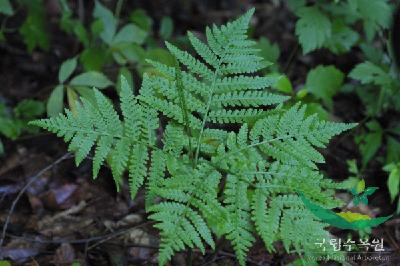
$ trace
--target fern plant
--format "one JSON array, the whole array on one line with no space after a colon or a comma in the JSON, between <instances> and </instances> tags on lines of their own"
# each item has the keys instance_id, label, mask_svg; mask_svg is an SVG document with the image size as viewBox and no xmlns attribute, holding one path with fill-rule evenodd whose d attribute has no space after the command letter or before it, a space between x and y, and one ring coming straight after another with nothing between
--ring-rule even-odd
<instances>
[{"instance_id":1,"label":"fern plant","mask_svg":"<svg viewBox=\"0 0 400 266\"><path fill-rule=\"evenodd\" d=\"M305 116L305 107L298 104L290 108L283 107L288 97L271 92L267 88L274 82L274 78L258 76L253 74L269 65L258 54L254 41L248 39L246 34L254 8L238 19L225 25L206 28L207 44L189 32L188 37L199 59L167 42L168 49L177 60L174 68L157 62L149 61L156 70L144 75L142 85L138 95L134 95L126 80L121 76L122 89L120 96L121 102L122 120L102 92L96 91L96 105L83 98L75 113L67 110L65 115L32 122L37 125L53 132L70 142L69 149L76 152L77 165L94 149L93 176L97 176L100 166L107 162L111 169L118 188L123 181L123 173L127 171L133 198L140 187L145 183L146 201L146 210L160 232L159 264L164 265L176 252L195 247L204 253L207 246L215 249L215 238L224 237L230 241L241 265L245 265L247 253L257 237L261 237L269 251L274 252L274 242L282 241L286 250L303 255L315 250L315 240L331 237L324 228L328 225L321 222L306 209L299 197L300 193L327 208L338 207L342 203L334 198L334 191L345 185L328 180L318 171L317 164L325 162L318 149L324 148L332 137L355 125L320 121L315 115Z\"/></svg>"}]
</instances>

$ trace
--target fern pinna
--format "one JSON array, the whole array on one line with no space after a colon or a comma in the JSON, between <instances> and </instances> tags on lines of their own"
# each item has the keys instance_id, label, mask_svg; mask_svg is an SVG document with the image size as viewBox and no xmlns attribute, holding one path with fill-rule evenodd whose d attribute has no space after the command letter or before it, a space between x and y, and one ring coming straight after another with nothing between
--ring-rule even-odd
<instances>
[{"instance_id":1,"label":"fern pinna","mask_svg":"<svg viewBox=\"0 0 400 266\"><path fill-rule=\"evenodd\" d=\"M319 221L305 207L299 197L300 193L327 208L337 207L342 203L334 198L334 191L344 186L326 179L318 170L317 164L325 161L317 149L325 147L332 137L355 125L320 121L316 115L306 116L305 107L298 104L288 108L284 103L289 97L273 93L268 89L276 79L253 74L269 65L258 54L254 41L247 39L248 25L254 10L252 9L236 20L220 27L206 28L206 44L189 32L188 37L199 59L169 43L165 44L176 60L174 68L155 61L149 61L154 70L144 75L142 85L138 95L134 95L126 80L121 77L122 89L120 93L122 120L109 101L100 91L95 91L95 103L82 98L75 112L67 110L65 115L32 122L37 125L53 132L70 142L69 149L76 152L76 164L80 163L94 147L93 176L97 176L100 166L106 162L111 169L118 188L123 181L123 173L127 171L133 198L140 187L145 183L146 207L150 219L154 220L161 236L159 255L160 265L164 265L174 253L188 248L197 248L204 253L207 246L215 248L215 238L224 237L230 241L241 265L245 265L247 253L258 235L264 242L267 249L273 253L275 242L281 241L288 252L294 251L302 256L316 249L315 240L331 237L325 229L327 225ZM167 119L166 123L159 124L160 115ZM237 125L239 130L227 130Z\"/></svg>"}]
</instances>

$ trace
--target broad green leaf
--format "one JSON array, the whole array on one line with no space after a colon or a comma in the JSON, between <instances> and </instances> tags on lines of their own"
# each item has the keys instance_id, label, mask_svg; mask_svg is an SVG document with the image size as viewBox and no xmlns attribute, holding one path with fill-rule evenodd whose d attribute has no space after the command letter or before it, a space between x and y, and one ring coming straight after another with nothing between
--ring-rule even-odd
<instances>
[{"instance_id":1,"label":"broad green leaf","mask_svg":"<svg viewBox=\"0 0 400 266\"><path fill-rule=\"evenodd\" d=\"M58 78L60 83L63 83L69 78L76 68L77 64L77 60L75 56L74 58L68 59L62 63L61 67L60 68Z\"/></svg>"},{"instance_id":2,"label":"broad green leaf","mask_svg":"<svg viewBox=\"0 0 400 266\"><path fill-rule=\"evenodd\" d=\"M147 50L146 59L156 60L169 66L174 66L175 64L175 60L173 56L165 49L160 48L157 48L153 49Z\"/></svg>"},{"instance_id":3,"label":"broad green leaf","mask_svg":"<svg viewBox=\"0 0 400 266\"><path fill-rule=\"evenodd\" d=\"M103 23L101 19L96 19L91 23L90 28L91 32L94 38L95 37L100 36L104 29Z\"/></svg>"},{"instance_id":4,"label":"broad green leaf","mask_svg":"<svg viewBox=\"0 0 400 266\"><path fill-rule=\"evenodd\" d=\"M359 147L363 160L363 165L365 166L373 157L378 150L381 145L383 132L381 127L377 121L374 120L366 124L367 128L371 131L368 131L370 132L360 136L356 139L356 142L358 142Z\"/></svg>"},{"instance_id":5,"label":"broad green leaf","mask_svg":"<svg viewBox=\"0 0 400 266\"><path fill-rule=\"evenodd\" d=\"M305 98L308 94L308 90L303 88L304 89L299 89L301 90L297 91L296 95L298 99L301 99Z\"/></svg>"},{"instance_id":6,"label":"broad green leaf","mask_svg":"<svg viewBox=\"0 0 400 266\"><path fill-rule=\"evenodd\" d=\"M117 22L112 12L105 7L98 1L96 0L94 9L93 14L94 17L100 19L102 23L103 29L103 30L100 35L101 39L107 44L111 44L112 41L116 32Z\"/></svg>"},{"instance_id":7,"label":"broad green leaf","mask_svg":"<svg viewBox=\"0 0 400 266\"><path fill-rule=\"evenodd\" d=\"M100 71L103 66L104 65L109 61L110 57L108 49L105 49L101 47L92 47L86 49L81 53L80 57L80 61L83 65L85 70L88 71Z\"/></svg>"},{"instance_id":8,"label":"broad green leaf","mask_svg":"<svg viewBox=\"0 0 400 266\"><path fill-rule=\"evenodd\" d=\"M275 88L279 91L285 93L290 94L293 92L293 88L291 83L287 76L285 75L279 77L273 86L273 88Z\"/></svg>"},{"instance_id":9,"label":"broad green leaf","mask_svg":"<svg viewBox=\"0 0 400 266\"><path fill-rule=\"evenodd\" d=\"M60 28L68 33L74 33L74 34L82 44L86 47L88 47L90 42L88 34L86 29L81 21L77 19L72 19L73 13L70 9L67 2L64 0L60 0L60 4L62 9L62 14L61 18L59 22L60 26Z\"/></svg>"},{"instance_id":10,"label":"broad green leaf","mask_svg":"<svg viewBox=\"0 0 400 266\"><path fill-rule=\"evenodd\" d=\"M359 173L358 167L357 165L357 161L354 159L350 160L345 161L347 162L349 172L357 176Z\"/></svg>"},{"instance_id":11,"label":"broad green leaf","mask_svg":"<svg viewBox=\"0 0 400 266\"><path fill-rule=\"evenodd\" d=\"M370 20L365 20L364 23L364 29L367 41L371 42L374 38L376 32L379 28L377 24Z\"/></svg>"},{"instance_id":12,"label":"broad green leaf","mask_svg":"<svg viewBox=\"0 0 400 266\"><path fill-rule=\"evenodd\" d=\"M305 85L308 91L316 97L323 100L327 104L329 108L332 108L332 98L340 89L342 85L344 78L344 74L339 70L333 66L319 66L308 73L306 83Z\"/></svg>"},{"instance_id":13,"label":"broad green leaf","mask_svg":"<svg viewBox=\"0 0 400 266\"><path fill-rule=\"evenodd\" d=\"M117 82L116 87L116 88L119 94L121 90L121 82L123 76L128 83L129 84L129 88L134 88L134 84L133 79L131 72L128 68L124 67L121 67L119 70L119 72L118 77L120 77L122 78L118 78Z\"/></svg>"},{"instance_id":14,"label":"broad green leaf","mask_svg":"<svg viewBox=\"0 0 400 266\"><path fill-rule=\"evenodd\" d=\"M383 168L383 170L389 173L394 170L397 166L396 163L392 163L385 165Z\"/></svg>"},{"instance_id":15,"label":"broad green leaf","mask_svg":"<svg viewBox=\"0 0 400 266\"><path fill-rule=\"evenodd\" d=\"M21 133L21 129L15 121L11 120L12 119L0 117L0 134L1 134L10 139L15 140Z\"/></svg>"},{"instance_id":16,"label":"broad green leaf","mask_svg":"<svg viewBox=\"0 0 400 266\"><path fill-rule=\"evenodd\" d=\"M363 84L367 84L371 83L377 85L383 86L386 85L391 82L391 78L387 72L386 72L380 67L368 61L365 62L360 64L359 64L350 72L349 76L354 79L358 80Z\"/></svg>"},{"instance_id":17,"label":"broad green leaf","mask_svg":"<svg viewBox=\"0 0 400 266\"><path fill-rule=\"evenodd\" d=\"M64 103L64 87L63 85L59 85L55 87L55 88L50 95L50 96L47 102L47 114L50 118L57 115L63 111Z\"/></svg>"},{"instance_id":18,"label":"broad green leaf","mask_svg":"<svg viewBox=\"0 0 400 266\"><path fill-rule=\"evenodd\" d=\"M153 22L151 18L151 17L148 16L145 10L141 9L135 9L130 15L130 20L141 28L147 32L150 32L152 27Z\"/></svg>"},{"instance_id":19,"label":"broad green leaf","mask_svg":"<svg viewBox=\"0 0 400 266\"><path fill-rule=\"evenodd\" d=\"M357 194L359 194L365 190L365 180L363 179L361 180L357 183L356 190Z\"/></svg>"},{"instance_id":20,"label":"broad green leaf","mask_svg":"<svg viewBox=\"0 0 400 266\"><path fill-rule=\"evenodd\" d=\"M59 2L62 10L61 17L59 23L60 28L64 31L68 33L70 33L73 31L74 25L74 19L72 18L73 14L69 7L67 2L64 0L60 0Z\"/></svg>"},{"instance_id":21,"label":"broad green leaf","mask_svg":"<svg viewBox=\"0 0 400 266\"><path fill-rule=\"evenodd\" d=\"M303 53L305 54L309 52L322 47L325 41L331 37L331 23L328 17L323 13L316 7L303 7L299 9L297 13L299 17L299 19L296 24L296 28L295 32L303 49Z\"/></svg>"},{"instance_id":22,"label":"broad green leaf","mask_svg":"<svg viewBox=\"0 0 400 266\"><path fill-rule=\"evenodd\" d=\"M371 121L366 124L366 127L371 131L382 131L382 128L378 121L374 120Z\"/></svg>"},{"instance_id":23,"label":"broad green leaf","mask_svg":"<svg viewBox=\"0 0 400 266\"><path fill-rule=\"evenodd\" d=\"M400 214L400 197L399 196L398 201L397 205L398 203L396 213L399 214Z\"/></svg>"},{"instance_id":24,"label":"broad green leaf","mask_svg":"<svg viewBox=\"0 0 400 266\"><path fill-rule=\"evenodd\" d=\"M101 89L105 88L114 84L110 81L103 73L95 71L90 71L81 74L75 77L71 80L70 85L75 86L84 86L95 87Z\"/></svg>"},{"instance_id":25,"label":"broad green leaf","mask_svg":"<svg viewBox=\"0 0 400 266\"><path fill-rule=\"evenodd\" d=\"M87 31L83 25L80 21L75 21L73 31L76 36L77 36L78 40L82 42L82 44L86 47L88 47L90 43L89 37Z\"/></svg>"},{"instance_id":26,"label":"broad green leaf","mask_svg":"<svg viewBox=\"0 0 400 266\"><path fill-rule=\"evenodd\" d=\"M79 87L74 87L74 91L76 91L79 95L80 96L86 99L92 103L95 107L96 103L95 94L93 88L82 86L77 86Z\"/></svg>"},{"instance_id":27,"label":"broad green leaf","mask_svg":"<svg viewBox=\"0 0 400 266\"><path fill-rule=\"evenodd\" d=\"M324 46L325 46L329 49L334 53L338 54L350 51L351 48L355 45L359 38L359 34L346 25L343 21L339 20L335 20L332 25L332 36L326 42Z\"/></svg>"},{"instance_id":28,"label":"broad green leaf","mask_svg":"<svg viewBox=\"0 0 400 266\"><path fill-rule=\"evenodd\" d=\"M400 181L400 171L398 166L396 164L391 170L387 181L387 185L391 199L392 203L399 193Z\"/></svg>"},{"instance_id":29,"label":"broad green leaf","mask_svg":"<svg viewBox=\"0 0 400 266\"><path fill-rule=\"evenodd\" d=\"M117 51L113 53L114 58L115 57L117 53L119 56L124 57L120 60L127 60L131 62L139 63L143 63L146 56L146 51L140 45L133 43L124 43L114 46L115 51L116 49Z\"/></svg>"},{"instance_id":30,"label":"broad green leaf","mask_svg":"<svg viewBox=\"0 0 400 266\"><path fill-rule=\"evenodd\" d=\"M133 24L128 24L123 27L116 35L112 42L114 44L113 45L121 43L132 43L143 44L147 36L147 32L137 26Z\"/></svg>"},{"instance_id":31,"label":"broad green leaf","mask_svg":"<svg viewBox=\"0 0 400 266\"><path fill-rule=\"evenodd\" d=\"M368 205L368 196L369 196L375 193L375 191L379 188L377 187L369 187L364 190L364 192L361 191L362 187L362 184L360 185L360 183L361 182L359 182L356 187L351 190L352 194L354 195L353 202L356 207L360 202L364 204L364 205ZM365 187L365 182L364 185Z\"/></svg>"},{"instance_id":32,"label":"broad green leaf","mask_svg":"<svg viewBox=\"0 0 400 266\"><path fill-rule=\"evenodd\" d=\"M78 95L75 90L70 87L67 87L67 97L69 108L75 116L76 114L77 116L77 109L76 105L79 98Z\"/></svg>"},{"instance_id":33,"label":"broad green leaf","mask_svg":"<svg viewBox=\"0 0 400 266\"><path fill-rule=\"evenodd\" d=\"M312 115L317 114L318 117L322 120L328 120L330 119L330 115L328 111L319 103L311 102L312 103L308 103L306 109L306 115Z\"/></svg>"},{"instance_id":34,"label":"broad green leaf","mask_svg":"<svg viewBox=\"0 0 400 266\"><path fill-rule=\"evenodd\" d=\"M8 16L12 16L14 13L14 11L11 4L9 0L0 0L0 13L2 13Z\"/></svg>"},{"instance_id":35,"label":"broad green leaf","mask_svg":"<svg viewBox=\"0 0 400 266\"><path fill-rule=\"evenodd\" d=\"M263 37L261 37L258 42L256 46L260 51L259 53L261 57L263 57L265 60L270 62L276 64L278 59L280 55L280 50L278 45L276 44L271 43L267 38Z\"/></svg>"},{"instance_id":36,"label":"broad green leaf","mask_svg":"<svg viewBox=\"0 0 400 266\"><path fill-rule=\"evenodd\" d=\"M116 51L112 53L113 58L117 64L122 65L126 65L127 61L127 59L118 51Z\"/></svg>"},{"instance_id":37,"label":"broad green leaf","mask_svg":"<svg viewBox=\"0 0 400 266\"><path fill-rule=\"evenodd\" d=\"M41 115L45 112L45 106L43 102L38 101L29 99L26 99L22 101L18 103L18 104L14 109L14 113L16 117L21 118L28 119L32 119L37 117Z\"/></svg>"},{"instance_id":38,"label":"broad green leaf","mask_svg":"<svg viewBox=\"0 0 400 266\"><path fill-rule=\"evenodd\" d=\"M363 194L366 194L364 195L369 196L373 194L378 188L379 187L369 187L367 188L366 188Z\"/></svg>"},{"instance_id":39,"label":"broad green leaf","mask_svg":"<svg viewBox=\"0 0 400 266\"><path fill-rule=\"evenodd\" d=\"M364 28L366 32L367 38L370 42L374 37L375 33L378 29L378 25L385 28L389 27L391 19L392 14L392 10L387 0L356 0L355 3L357 7L358 12L360 13L363 18L364 22Z\"/></svg>"},{"instance_id":40,"label":"broad green leaf","mask_svg":"<svg viewBox=\"0 0 400 266\"><path fill-rule=\"evenodd\" d=\"M28 6L28 14L24 22L19 29L19 31L24 41L27 46L27 51L32 52L37 46L44 50L48 51L50 44L49 37L46 29L47 21L45 16L44 5L40 2L32 1Z\"/></svg>"},{"instance_id":41,"label":"broad green leaf","mask_svg":"<svg viewBox=\"0 0 400 266\"><path fill-rule=\"evenodd\" d=\"M175 66L175 58L165 49L159 48L155 48L153 49L148 49L146 52L145 56L140 59L142 59L139 66L139 72L141 75L146 72L151 72L156 71L154 72L159 73L153 67L146 62L147 58L154 61L155 60L172 67Z\"/></svg>"},{"instance_id":42,"label":"broad green leaf","mask_svg":"<svg viewBox=\"0 0 400 266\"><path fill-rule=\"evenodd\" d=\"M173 21L170 16L169 18L167 15L167 17L163 17L161 21L160 26L159 34L161 38L165 40L169 39L172 35L174 26L173 23Z\"/></svg>"},{"instance_id":43,"label":"broad green leaf","mask_svg":"<svg viewBox=\"0 0 400 266\"><path fill-rule=\"evenodd\" d=\"M380 64L381 63L384 56L383 50L379 49L375 49L377 48L371 44L365 43L359 44L363 54L367 60L367 61L371 62L376 65Z\"/></svg>"},{"instance_id":44,"label":"broad green leaf","mask_svg":"<svg viewBox=\"0 0 400 266\"><path fill-rule=\"evenodd\" d=\"M391 172L389 176L387 185L388 187L391 199L392 203L396 197L397 197L399 193L400 179L400 172L397 167L395 170Z\"/></svg>"},{"instance_id":45,"label":"broad green leaf","mask_svg":"<svg viewBox=\"0 0 400 266\"><path fill-rule=\"evenodd\" d=\"M386 163L397 162L399 162L400 160L400 142L398 141L394 138L389 136L388 138L387 136L387 154Z\"/></svg>"},{"instance_id":46,"label":"broad green leaf","mask_svg":"<svg viewBox=\"0 0 400 266\"><path fill-rule=\"evenodd\" d=\"M376 132L372 133L366 134L362 144L360 145L360 149L363 159L363 165L365 165L371 160L378 150L381 144L382 140L382 133L380 132Z\"/></svg>"}]
</instances>

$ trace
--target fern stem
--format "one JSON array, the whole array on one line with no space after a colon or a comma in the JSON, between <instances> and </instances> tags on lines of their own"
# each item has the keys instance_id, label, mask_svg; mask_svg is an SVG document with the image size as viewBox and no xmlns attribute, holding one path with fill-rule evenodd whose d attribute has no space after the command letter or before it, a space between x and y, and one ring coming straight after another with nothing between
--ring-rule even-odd
<instances>
[{"instance_id":1,"label":"fern stem","mask_svg":"<svg viewBox=\"0 0 400 266\"><path fill-rule=\"evenodd\" d=\"M181 74L178 60L175 59L175 66L176 64L175 71L175 77L177 81L177 86L179 97L181 107L183 111L183 117L185 125L185 130L188 135L189 153L189 159L192 163L192 167L195 168L196 163L193 159L193 155L192 142L191 140L192 136L192 132L190 126L189 127L188 111L186 103L184 96L183 86Z\"/></svg>"},{"instance_id":2,"label":"fern stem","mask_svg":"<svg viewBox=\"0 0 400 266\"><path fill-rule=\"evenodd\" d=\"M113 135L103 131L103 132L98 131L86 130L76 127L60 127L60 130L64 130L65 132L70 131L78 132L82 133L91 134L98 134L100 136L109 136L111 137L120 139L124 137L123 136L119 134L115 135Z\"/></svg>"},{"instance_id":3,"label":"fern stem","mask_svg":"<svg viewBox=\"0 0 400 266\"><path fill-rule=\"evenodd\" d=\"M221 64L222 60L220 60L219 64L214 73L213 80L212 80L210 92L204 117L203 118L202 125L199 136L197 142L197 146L195 156L195 167L197 164L201 146L201 142L205 127L206 122L208 118L209 110L210 110L213 96L215 87L215 83L217 78L219 74Z\"/></svg>"},{"instance_id":4,"label":"fern stem","mask_svg":"<svg viewBox=\"0 0 400 266\"><path fill-rule=\"evenodd\" d=\"M259 146L260 145L265 144L276 141L290 138L294 137L292 135L288 135L284 137L277 137L272 139L266 140L260 142L254 143L239 149L235 150L233 150L230 154L230 155L234 155L234 154L242 152L242 151L250 148ZM222 157L213 164L215 164L219 162L225 158L227 156L223 157Z\"/></svg>"}]
</instances>

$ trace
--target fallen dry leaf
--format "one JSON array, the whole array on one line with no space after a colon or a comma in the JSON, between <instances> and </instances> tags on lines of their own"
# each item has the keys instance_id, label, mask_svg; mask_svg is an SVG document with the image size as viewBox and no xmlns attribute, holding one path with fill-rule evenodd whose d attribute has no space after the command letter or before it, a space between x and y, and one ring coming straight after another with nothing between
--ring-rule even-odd
<instances>
[{"instance_id":1,"label":"fallen dry leaf","mask_svg":"<svg viewBox=\"0 0 400 266\"><path fill-rule=\"evenodd\" d=\"M77 191L78 186L75 184L66 184L54 189L52 189L47 193L45 202L47 206L53 209L67 209L69 208L77 202L77 199L73 197L74 195Z\"/></svg>"},{"instance_id":2,"label":"fallen dry leaf","mask_svg":"<svg viewBox=\"0 0 400 266\"><path fill-rule=\"evenodd\" d=\"M54 263L59 264L72 264L76 257L74 248L68 243L62 243L58 249L56 250L54 258Z\"/></svg>"}]
</instances>

